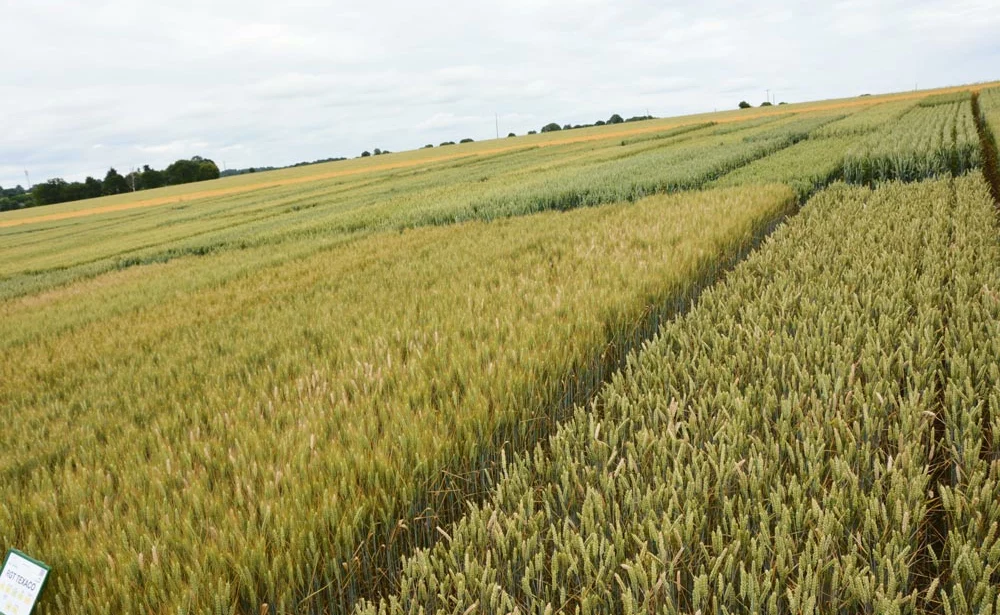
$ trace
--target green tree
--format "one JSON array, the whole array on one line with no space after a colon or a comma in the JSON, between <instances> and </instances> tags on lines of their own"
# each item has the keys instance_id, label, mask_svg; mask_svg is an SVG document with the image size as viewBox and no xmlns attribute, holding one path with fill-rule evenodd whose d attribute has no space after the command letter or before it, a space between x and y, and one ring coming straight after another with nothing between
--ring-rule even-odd
<instances>
[{"instance_id":1,"label":"green tree","mask_svg":"<svg viewBox=\"0 0 1000 615\"><path fill-rule=\"evenodd\" d=\"M72 182L66 184L63 188L62 200L65 202L81 200L86 198L86 187L84 183L80 182Z\"/></svg>"},{"instance_id":2,"label":"green tree","mask_svg":"<svg viewBox=\"0 0 1000 615\"><path fill-rule=\"evenodd\" d=\"M194 159L186 160L181 159L176 161L167 167L165 172L168 185L174 185L190 183L198 180L200 163Z\"/></svg>"},{"instance_id":3,"label":"green tree","mask_svg":"<svg viewBox=\"0 0 1000 615\"><path fill-rule=\"evenodd\" d=\"M125 177L127 186L129 191L135 191L144 189L141 180L141 171L135 170L128 173Z\"/></svg>"},{"instance_id":4,"label":"green tree","mask_svg":"<svg viewBox=\"0 0 1000 615\"><path fill-rule=\"evenodd\" d=\"M101 181L95 178L88 176L84 182L84 198L95 198L100 197L103 193L103 185Z\"/></svg>"},{"instance_id":5,"label":"green tree","mask_svg":"<svg viewBox=\"0 0 1000 615\"><path fill-rule=\"evenodd\" d=\"M45 205L63 202L65 197L64 193L67 183L62 178L53 178L41 184L36 184L31 192L34 200L37 205Z\"/></svg>"},{"instance_id":6,"label":"green tree","mask_svg":"<svg viewBox=\"0 0 1000 615\"><path fill-rule=\"evenodd\" d=\"M220 171L214 161L207 159L200 159L198 162L198 172L196 181L203 181L217 179L220 177Z\"/></svg>"},{"instance_id":7,"label":"green tree","mask_svg":"<svg viewBox=\"0 0 1000 615\"><path fill-rule=\"evenodd\" d=\"M624 123L624 119L617 113L612 115L606 123L609 125Z\"/></svg>"},{"instance_id":8,"label":"green tree","mask_svg":"<svg viewBox=\"0 0 1000 615\"><path fill-rule=\"evenodd\" d=\"M152 168L148 165L143 165L140 181L143 189L152 189L164 186L167 182L167 177L164 171L157 170Z\"/></svg>"},{"instance_id":9,"label":"green tree","mask_svg":"<svg viewBox=\"0 0 1000 615\"><path fill-rule=\"evenodd\" d=\"M562 127L558 123L552 122L542 127L541 130L542 133L552 132L562 130Z\"/></svg>"},{"instance_id":10,"label":"green tree","mask_svg":"<svg viewBox=\"0 0 1000 615\"><path fill-rule=\"evenodd\" d=\"M110 168L103 181L103 195L113 195L128 192L130 189L124 177L117 172L114 168Z\"/></svg>"},{"instance_id":11,"label":"green tree","mask_svg":"<svg viewBox=\"0 0 1000 615\"><path fill-rule=\"evenodd\" d=\"M751 107L751 106L746 100L740 102L738 106L739 106L740 109L746 109Z\"/></svg>"}]
</instances>

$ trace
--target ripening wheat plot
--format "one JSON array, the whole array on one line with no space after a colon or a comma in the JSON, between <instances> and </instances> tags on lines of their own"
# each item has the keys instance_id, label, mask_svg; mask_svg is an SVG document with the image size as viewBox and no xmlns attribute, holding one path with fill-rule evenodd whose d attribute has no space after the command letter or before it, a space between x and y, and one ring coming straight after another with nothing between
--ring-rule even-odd
<instances>
[{"instance_id":1,"label":"ripening wheat plot","mask_svg":"<svg viewBox=\"0 0 1000 615\"><path fill-rule=\"evenodd\" d=\"M845 161L844 175L846 180L853 183L866 184L895 179L907 181L961 174L979 166L981 162L980 143L970 102L967 97L957 103L949 100L937 104L919 105L908 111L897 121L868 136L848 152Z\"/></svg>"},{"instance_id":2,"label":"ripening wheat plot","mask_svg":"<svg viewBox=\"0 0 1000 615\"><path fill-rule=\"evenodd\" d=\"M6 347L0 380L0 401L45 441L25 441L17 432L3 432L1 541L44 554L59 569L42 612L121 613L212 609L256 612L264 602L288 610L318 587L326 589L312 600L337 611L377 579L349 577L369 564L351 559L373 530L386 543L402 522L425 516L426 532L436 536L433 507L462 506L461 494L427 495L444 470L460 475L487 467L503 440L528 443L545 433L546 412L597 387L609 345L623 345L661 307L679 303L795 203L786 187L773 186L654 198L640 203L371 236L330 250L101 320L69 326L59 335L31 336L23 328L49 326L31 315L41 308L56 322L99 303L131 300L157 281L133 277L91 297L65 292L8 304L4 326L22 329L24 342ZM212 268L213 256L194 264L182 260L160 265L165 276ZM398 561L406 544L389 544L389 562Z\"/></svg>"},{"instance_id":3,"label":"ripening wheat plot","mask_svg":"<svg viewBox=\"0 0 1000 615\"><path fill-rule=\"evenodd\" d=\"M987 613L999 607L1000 519L996 446L988 436L998 425L1000 358L1000 254L993 203L981 178L973 177L913 185L886 184L877 190L837 186L818 195L719 286L704 294L692 313L665 325L587 409L581 407L543 447L512 460L490 499L447 530L441 543L406 560L399 593L377 604L360 604L358 614L501 612L635 613L756 612L787 613L933 612Z\"/></svg>"},{"instance_id":4,"label":"ripening wheat plot","mask_svg":"<svg viewBox=\"0 0 1000 615\"><path fill-rule=\"evenodd\" d=\"M904 101L886 102L880 103L854 113L849 116L820 128L815 132L815 136L824 137L839 137L865 135L892 124L917 104L917 100L902 100Z\"/></svg>"},{"instance_id":5,"label":"ripening wheat plot","mask_svg":"<svg viewBox=\"0 0 1000 615\"><path fill-rule=\"evenodd\" d=\"M977 125L997 125L997 91L917 93L699 115L351 160L0 215L0 418L20 428L0 431L0 548L21 547L55 566L40 613L166 613L503 612L892 611L986 612L996 580L996 409L996 250L982 183L973 178L873 189L829 183L959 175L979 165ZM805 211L677 321L664 321L684 311L809 195ZM601 388L635 345L663 330L608 388Z\"/></svg>"},{"instance_id":6,"label":"ripening wheat plot","mask_svg":"<svg viewBox=\"0 0 1000 615\"><path fill-rule=\"evenodd\" d=\"M196 204L182 203L110 213L96 220L62 219L40 229L33 226L0 228L0 299L29 295L132 266L165 262L177 258L266 246L310 243L318 250L344 236L473 220L485 220L638 198L646 194L697 187L723 173L792 143L813 123L826 121L826 115L807 114L802 118L792 115L760 130L736 121L725 138L711 138L709 124L700 123L644 132L644 138L623 145L617 140L574 143L551 147L522 147L486 157L466 155L414 168L392 168L361 175L345 174L302 185L273 186L252 193L217 196Z\"/></svg>"},{"instance_id":7,"label":"ripening wheat plot","mask_svg":"<svg viewBox=\"0 0 1000 615\"><path fill-rule=\"evenodd\" d=\"M783 183L792 187L800 199L804 199L841 176L845 154L857 141L857 137L846 136L842 137L817 138L813 137L766 157L749 164L725 175L709 185L714 186L734 186L756 184Z\"/></svg>"},{"instance_id":8,"label":"ripening wheat plot","mask_svg":"<svg viewBox=\"0 0 1000 615\"><path fill-rule=\"evenodd\" d=\"M973 100L974 107L978 109L980 115L977 119L980 132L980 140L983 153L983 168L985 176L990 184L992 193L995 200L1000 204L1000 148L998 148L998 135L1000 135L1000 88L989 88L977 93Z\"/></svg>"}]
</instances>

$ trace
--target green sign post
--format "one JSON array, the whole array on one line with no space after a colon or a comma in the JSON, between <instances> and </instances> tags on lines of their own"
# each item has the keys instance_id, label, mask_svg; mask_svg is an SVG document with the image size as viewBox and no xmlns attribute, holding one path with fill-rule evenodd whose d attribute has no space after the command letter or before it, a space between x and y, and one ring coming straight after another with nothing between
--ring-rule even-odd
<instances>
[{"instance_id":1,"label":"green sign post","mask_svg":"<svg viewBox=\"0 0 1000 615\"><path fill-rule=\"evenodd\" d=\"M50 567L40 561L34 559L15 549L10 549L7 553L3 566L0 570L0 615L31 615L48 578Z\"/></svg>"}]
</instances>

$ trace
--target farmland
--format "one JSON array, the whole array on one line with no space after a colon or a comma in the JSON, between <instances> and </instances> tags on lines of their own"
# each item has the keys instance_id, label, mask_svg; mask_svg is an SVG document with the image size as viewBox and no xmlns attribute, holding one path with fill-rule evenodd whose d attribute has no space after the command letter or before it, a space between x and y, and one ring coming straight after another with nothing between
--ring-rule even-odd
<instances>
[{"instance_id":1,"label":"farmland","mask_svg":"<svg viewBox=\"0 0 1000 615\"><path fill-rule=\"evenodd\" d=\"M609 612L996 612L1000 607L1000 457L993 435L1000 427L1000 258L995 195L995 134L1000 133L1000 88L977 86L667 119L394 154L0 215L0 413L15 428L0 432L0 548L16 547L40 556L56 571L39 609L44 613Z\"/></svg>"},{"instance_id":2,"label":"farmland","mask_svg":"<svg viewBox=\"0 0 1000 615\"><path fill-rule=\"evenodd\" d=\"M520 456L508 466L490 500L467 515L437 547L407 560L399 596L360 613L462 612L475 603L490 612L522 611L639 612L751 611L792 612L932 611L946 601L954 612L984 612L998 605L996 451L983 434L996 424L1000 300L990 287L1000 270L992 200L980 178L869 190L841 186L823 193L686 316L663 327L588 408L579 408L542 449ZM926 535L939 506L952 533L936 554ZM943 423L944 441L935 440L936 421ZM927 495L940 487L940 502Z\"/></svg>"}]
</instances>

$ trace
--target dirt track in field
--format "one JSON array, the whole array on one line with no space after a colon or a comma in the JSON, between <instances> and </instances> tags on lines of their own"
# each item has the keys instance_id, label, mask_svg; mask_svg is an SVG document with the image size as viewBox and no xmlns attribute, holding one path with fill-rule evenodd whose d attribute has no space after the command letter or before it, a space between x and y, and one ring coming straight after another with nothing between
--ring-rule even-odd
<instances>
[{"instance_id":1,"label":"dirt track in field","mask_svg":"<svg viewBox=\"0 0 1000 615\"><path fill-rule=\"evenodd\" d=\"M354 175L407 168L465 158L488 156L527 149L614 139L668 130L680 126L708 121L706 117L678 121L672 125L642 126L626 130L552 140L540 143L514 145L470 152L459 153L394 163L369 165L361 168L332 171L305 176L274 180L220 189L191 192L186 194L152 198L67 212L62 212L12 220L0 220L0 228L36 223L85 217L102 214L250 192L263 189L301 184ZM985 86L956 86L956 87L854 99L823 104L819 103L793 113L806 113L835 110L924 97L932 94L966 90L975 90ZM716 119L715 123L727 123L757 118L761 113L749 113L744 115Z\"/></svg>"}]
</instances>

